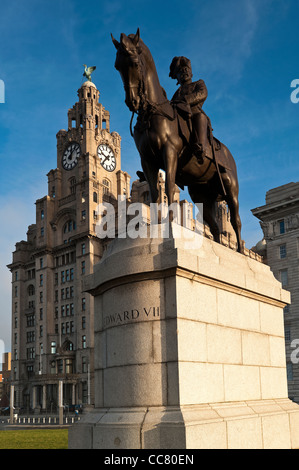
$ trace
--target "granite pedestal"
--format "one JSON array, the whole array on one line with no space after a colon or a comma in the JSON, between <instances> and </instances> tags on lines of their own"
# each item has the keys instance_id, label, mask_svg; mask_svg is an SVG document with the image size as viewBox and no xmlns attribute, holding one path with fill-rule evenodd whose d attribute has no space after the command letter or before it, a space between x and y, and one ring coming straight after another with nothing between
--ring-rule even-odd
<instances>
[{"instance_id":1,"label":"granite pedestal","mask_svg":"<svg viewBox=\"0 0 299 470\"><path fill-rule=\"evenodd\" d=\"M287 388L283 317L283 307L290 302L290 294L283 290L268 266L205 238L201 238L200 248L194 249L182 239L171 236L167 239L117 239L112 242L105 256L86 281L85 289L95 297L95 409L69 429L69 448L133 449L172 449L299 448L299 406L288 399Z\"/></svg>"}]
</instances>

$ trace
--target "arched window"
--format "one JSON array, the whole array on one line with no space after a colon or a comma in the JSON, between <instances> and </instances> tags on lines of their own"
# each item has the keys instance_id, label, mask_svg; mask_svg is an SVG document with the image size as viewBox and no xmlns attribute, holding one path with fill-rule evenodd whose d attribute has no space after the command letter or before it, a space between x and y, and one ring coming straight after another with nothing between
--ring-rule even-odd
<instances>
[{"instance_id":1,"label":"arched window","mask_svg":"<svg viewBox=\"0 0 299 470\"><path fill-rule=\"evenodd\" d=\"M68 233L73 231L76 230L76 222L73 220L69 220L64 226L63 231L64 233Z\"/></svg>"},{"instance_id":2,"label":"arched window","mask_svg":"<svg viewBox=\"0 0 299 470\"><path fill-rule=\"evenodd\" d=\"M103 186L103 194L108 194L110 191L110 184L109 179L108 181L105 177L102 182Z\"/></svg>"},{"instance_id":3,"label":"arched window","mask_svg":"<svg viewBox=\"0 0 299 470\"><path fill-rule=\"evenodd\" d=\"M33 296L35 294L35 290L34 285L33 286L32 284L28 286L28 296Z\"/></svg>"}]
</instances>

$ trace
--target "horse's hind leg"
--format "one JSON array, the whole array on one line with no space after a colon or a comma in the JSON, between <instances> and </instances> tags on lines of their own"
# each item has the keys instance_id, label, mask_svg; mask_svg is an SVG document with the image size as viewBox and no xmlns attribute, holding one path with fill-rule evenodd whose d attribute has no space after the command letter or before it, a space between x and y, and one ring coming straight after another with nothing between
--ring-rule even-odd
<instances>
[{"instance_id":1,"label":"horse's hind leg","mask_svg":"<svg viewBox=\"0 0 299 470\"><path fill-rule=\"evenodd\" d=\"M207 198L199 194L198 187L196 185L188 187L189 193L191 198L194 203L203 203L203 220L209 225L212 236L213 234L214 241L220 243L220 232L216 217L216 209L215 200Z\"/></svg>"},{"instance_id":2,"label":"horse's hind leg","mask_svg":"<svg viewBox=\"0 0 299 470\"><path fill-rule=\"evenodd\" d=\"M227 191L226 200L230 213L230 217L231 223L236 235L237 241L237 251L243 254L244 250L243 243L241 237L241 221L239 213L238 189L238 183L233 181L225 172L223 175L223 181L225 185Z\"/></svg>"}]
</instances>

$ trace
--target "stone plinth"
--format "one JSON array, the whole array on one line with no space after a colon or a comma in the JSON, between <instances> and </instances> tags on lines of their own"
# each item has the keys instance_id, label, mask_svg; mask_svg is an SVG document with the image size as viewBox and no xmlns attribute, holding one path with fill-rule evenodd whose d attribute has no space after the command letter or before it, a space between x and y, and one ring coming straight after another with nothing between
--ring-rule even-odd
<instances>
[{"instance_id":1,"label":"stone plinth","mask_svg":"<svg viewBox=\"0 0 299 470\"><path fill-rule=\"evenodd\" d=\"M290 302L289 293L281 289L281 285L274 277L269 267L202 237L200 248L193 249L190 243L171 237L167 239L117 239L112 242L105 256L86 281L86 288L95 298L95 409L82 417L81 421L69 429L69 448L139 449L254 448L299 448L299 406L287 398L287 389L283 318L283 307Z\"/></svg>"}]
</instances>

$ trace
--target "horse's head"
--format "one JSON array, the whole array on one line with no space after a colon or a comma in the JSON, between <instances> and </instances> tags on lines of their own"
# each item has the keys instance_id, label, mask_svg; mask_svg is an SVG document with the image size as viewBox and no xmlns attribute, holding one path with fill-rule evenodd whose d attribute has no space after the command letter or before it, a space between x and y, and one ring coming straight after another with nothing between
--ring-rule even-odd
<instances>
[{"instance_id":1,"label":"horse's head","mask_svg":"<svg viewBox=\"0 0 299 470\"><path fill-rule=\"evenodd\" d=\"M122 33L119 42L111 35L113 43L117 50L115 65L115 67L119 72L123 82L126 95L125 102L131 111L137 112L141 104L141 96L143 84L143 78L141 68L140 56L142 49L141 44L144 44L140 38L140 32L138 27L137 33L134 35L132 34L128 36Z\"/></svg>"}]
</instances>

